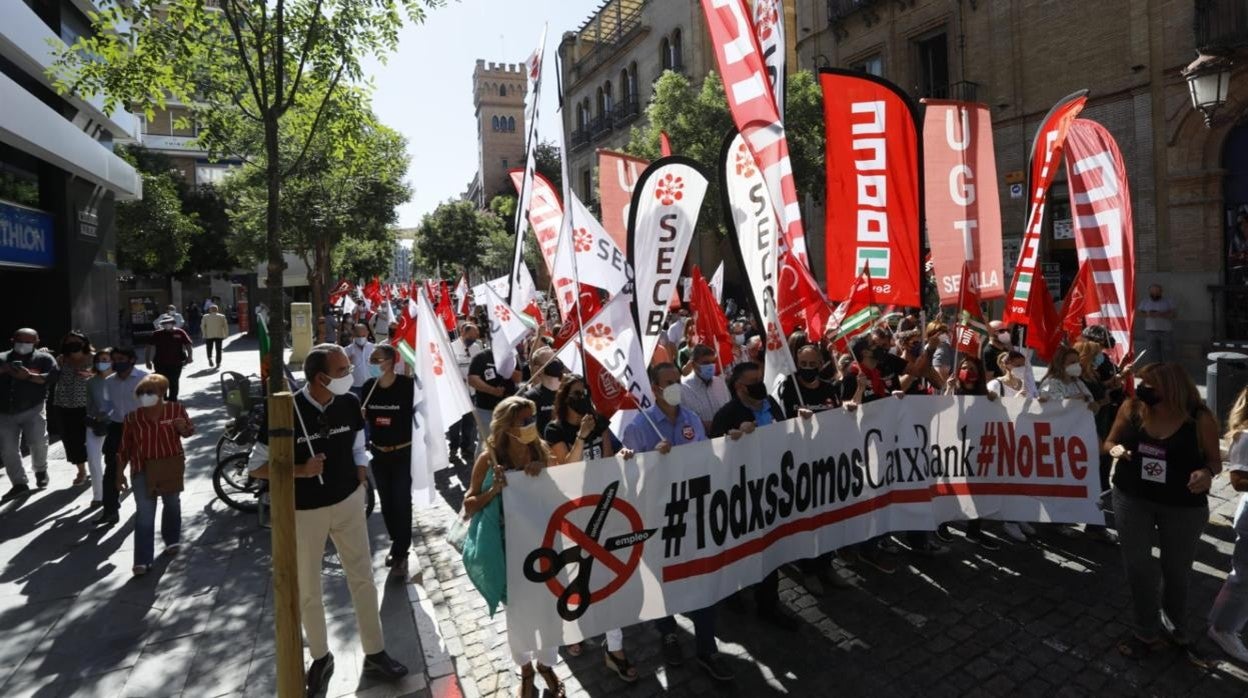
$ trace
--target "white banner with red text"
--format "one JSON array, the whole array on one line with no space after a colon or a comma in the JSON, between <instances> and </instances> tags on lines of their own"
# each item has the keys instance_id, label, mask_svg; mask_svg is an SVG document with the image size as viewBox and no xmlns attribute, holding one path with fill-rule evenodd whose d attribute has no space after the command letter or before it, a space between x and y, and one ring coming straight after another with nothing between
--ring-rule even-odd
<instances>
[{"instance_id":1,"label":"white banner with red text","mask_svg":"<svg viewBox=\"0 0 1248 698\"><path fill-rule=\"evenodd\" d=\"M1098 504L1098 443L1091 412L1082 404L1009 399L915 396L865 404L855 413L837 410L762 427L736 441L723 438L678 446L665 455L654 452L547 468L536 477L509 472L504 495L509 640L513 652L560 646L643 621L703 608L757 581L784 563L816 556L890 532L933 530L942 522L976 518L1017 521L1104 523Z\"/></svg>"}]
</instances>

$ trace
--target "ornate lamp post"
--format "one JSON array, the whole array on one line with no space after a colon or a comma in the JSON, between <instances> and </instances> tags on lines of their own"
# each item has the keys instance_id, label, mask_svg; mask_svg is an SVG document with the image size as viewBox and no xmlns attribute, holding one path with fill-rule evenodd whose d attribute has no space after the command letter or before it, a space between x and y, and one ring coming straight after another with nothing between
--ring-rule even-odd
<instances>
[{"instance_id":1,"label":"ornate lamp post","mask_svg":"<svg viewBox=\"0 0 1248 698\"><path fill-rule=\"evenodd\" d=\"M1226 103L1231 75L1232 61L1226 57L1200 52L1195 60L1181 72L1187 81L1194 108L1202 113L1207 127L1211 127L1214 113Z\"/></svg>"}]
</instances>

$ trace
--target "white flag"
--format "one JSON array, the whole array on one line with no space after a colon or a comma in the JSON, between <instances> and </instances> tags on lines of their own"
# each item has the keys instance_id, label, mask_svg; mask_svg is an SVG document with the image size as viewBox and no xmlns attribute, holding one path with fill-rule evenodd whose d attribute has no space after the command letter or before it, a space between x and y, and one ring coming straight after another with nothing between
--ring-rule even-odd
<instances>
[{"instance_id":1,"label":"white flag","mask_svg":"<svg viewBox=\"0 0 1248 698\"><path fill-rule=\"evenodd\" d=\"M646 371L647 364L643 358L640 342L630 313L631 301L630 294L620 293L613 298L594 317L586 322L582 334L587 352L596 359L611 376L632 395L637 404L644 410L654 403L652 390Z\"/></svg>"},{"instance_id":2,"label":"white flag","mask_svg":"<svg viewBox=\"0 0 1248 698\"><path fill-rule=\"evenodd\" d=\"M570 373L583 376L585 375L585 367L583 361L579 343L575 338L569 341L557 352L556 357L567 369Z\"/></svg>"},{"instance_id":3,"label":"white flag","mask_svg":"<svg viewBox=\"0 0 1248 698\"><path fill-rule=\"evenodd\" d=\"M464 379L460 372L443 326L422 289L418 292L416 370L413 435L411 457L413 505L419 508L431 505L435 496L433 473L450 465L445 434L450 427L472 412L472 405Z\"/></svg>"},{"instance_id":4,"label":"white flag","mask_svg":"<svg viewBox=\"0 0 1248 698\"><path fill-rule=\"evenodd\" d=\"M788 344L777 315L775 304L769 302L766 307L766 332L763 338L765 343L764 380L769 393L776 393L785 378L797 372Z\"/></svg>"},{"instance_id":5,"label":"white flag","mask_svg":"<svg viewBox=\"0 0 1248 698\"><path fill-rule=\"evenodd\" d=\"M723 300L723 288L724 272L725 264L721 262L708 284L714 294L716 301L722 304Z\"/></svg>"},{"instance_id":6,"label":"white flag","mask_svg":"<svg viewBox=\"0 0 1248 698\"><path fill-rule=\"evenodd\" d=\"M617 295L629 282L625 256L611 237L574 192L569 190L568 194L571 201L568 215L564 216L555 263L555 278L570 278L606 291L609 296ZM569 290L568 300L574 300L574 291Z\"/></svg>"},{"instance_id":7,"label":"white flag","mask_svg":"<svg viewBox=\"0 0 1248 698\"><path fill-rule=\"evenodd\" d=\"M491 343L497 374L508 377L515 371L517 363L516 347L534 328L533 321L509 305L491 286L486 285L485 303L491 326Z\"/></svg>"}]
</instances>

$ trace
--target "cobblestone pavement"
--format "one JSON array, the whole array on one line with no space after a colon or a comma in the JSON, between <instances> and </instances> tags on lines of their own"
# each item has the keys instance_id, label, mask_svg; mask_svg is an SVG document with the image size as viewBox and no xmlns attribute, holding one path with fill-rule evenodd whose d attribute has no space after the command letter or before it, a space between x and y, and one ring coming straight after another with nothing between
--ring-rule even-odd
<instances>
[{"instance_id":1,"label":"cobblestone pavement","mask_svg":"<svg viewBox=\"0 0 1248 698\"><path fill-rule=\"evenodd\" d=\"M738 677L732 685L713 684L689 658L681 667L665 667L659 655L659 636L647 623L625 630L625 647L642 675L634 685L625 684L603 667L601 638L587 642L580 658L564 657L556 671L566 681L569 696L730 695L1017 696L1242 696L1248 693L1248 673L1226 660L1214 669L1196 668L1177 649L1140 662L1123 658L1115 647L1129 632L1129 596L1117 548L1082 537L1073 538L1043 531L1037 542L985 552L959 537L950 554L935 558L904 554L898 571L890 576L855 563L837 568L854 587L811 594L798 571L786 566L781 583L781 602L803 622L796 632L784 632L754 618L751 601L743 612L719 608L719 639ZM469 472L463 466L439 481L446 503L416 515L418 551L434 568L425 574L425 586L467 697L515 695L518 682L506 643L505 610L490 619L483 601L466 577L458 555L443 540L458 507ZM1211 502L1211 520L1202 538L1192 578L1188 627L1201 636L1199 652L1217 658L1217 649L1203 637L1205 613L1225 577L1234 538L1230 522L1236 495L1221 477ZM686 657L692 653L692 625L680 616ZM985 530L1004 539L998 527L988 523Z\"/></svg>"},{"instance_id":2,"label":"cobblestone pavement","mask_svg":"<svg viewBox=\"0 0 1248 698\"><path fill-rule=\"evenodd\" d=\"M75 468L63 460L63 450L55 444L50 464L51 486L21 501L0 504L0 684L0 696L182 696L196 698L226 695L275 696L274 646L269 531L260 527L256 517L231 510L215 498L211 482L215 443L227 419L220 398L217 373L208 369L200 348L182 380L184 401L199 433L187 442L188 466L186 489L182 498L183 550L179 558L160 557L147 577L131 577L134 507L129 497L122 501L122 524L102 533L91 529L90 487L70 488ZM438 680L430 678L413 609L420 610L416 587L383 583L386 571L381 562L389 546L379 512L369 519L387 650L412 670L411 676L394 686L360 678L362 656L345 581L331 547L326 557L325 591L331 646L338 666L328 695L417 696L439 695ZM258 366L256 344L237 337L226 346L224 368L248 374ZM443 656L436 676L454 678L451 665ZM0 491L9 489L8 481L0 474Z\"/></svg>"}]
</instances>

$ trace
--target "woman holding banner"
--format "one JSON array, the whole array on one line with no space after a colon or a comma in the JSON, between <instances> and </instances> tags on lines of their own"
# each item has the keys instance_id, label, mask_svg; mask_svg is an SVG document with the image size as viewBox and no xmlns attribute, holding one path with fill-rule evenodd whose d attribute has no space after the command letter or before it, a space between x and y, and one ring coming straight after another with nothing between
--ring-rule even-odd
<instances>
[{"instance_id":1,"label":"woman holding banner","mask_svg":"<svg viewBox=\"0 0 1248 698\"><path fill-rule=\"evenodd\" d=\"M1062 347L1057 350L1040 386L1041 400L1077 400L1085 402L1090 409L1095 409L1093 396L1085 384L1080 379L1083 375L1083 369L1078 351L1070 347Z\"/></svg>"},{"instance_id":2,"label":"woman holding banner","mask_svg":"<svg viewBox=\"0 0 1248 698\"><path fill-rule=\"evenodd\" d=\"M1192 380L1178 364L1167 362L1149 365L1139 372L1136 396L1122 405L1102 449L1117 460L1113 477L1113 507L1134 608L1135 632L1117 647L1125 657L1142 657L1164 648L1162 612L1170 622L1170 640L1184 649L1193 643L1185 631L1188 580L1200 535L1208 520L1207 495L1215 475L1222 469L1216 418L1202 400ZM1155 537L1160 557L1156 562L1151 551Z\"/></svg>"},{"instance_id":3,"label":"woman holding banner","mask_svg":"<svg viewBox=\"0 0 1248 698\"><path fill-rule=\"evenodd\" d=\"M953 388L953 394L960 396L985 396L990 400L995 400L996 396L988 391L982 362L977 357L964 356L959 359L956 372L952 375L954 379L950 384ZM985 550L998 550L1000 546L982 532L982 519L971 519L967 521L966 540ZM938 528L937 536L947 542L951 541L948 524L943 524Z\"/></svg>"},{"instance_id":4,"label":"woman holding banner","mask_svg":"<svg viewBox=\"0 0 1248 698\"><path fill-rule=\"evenodd\" d=\"M489 434L475 463L463 504L465 513L473 517L464 545L464 563L467 574L493 610L499 600L506 602L506 565L503 541L501 496L508 472L521 471L530 476L536 476L553 462L549 449L538 437L536 422L536 407L532 401L517 396L503 398L493 409ZM561 698L566 690L552 668L558 660L557 646L532 652L513 653L513 658L521 669L521 696L530 696L534 691L535 674L540 672L552 694Z\"/></svg>"}]
</instances>

